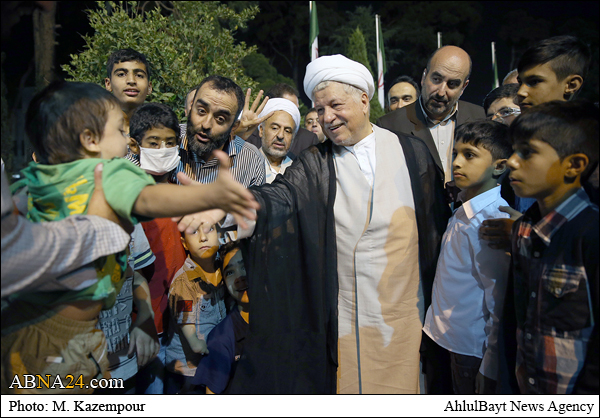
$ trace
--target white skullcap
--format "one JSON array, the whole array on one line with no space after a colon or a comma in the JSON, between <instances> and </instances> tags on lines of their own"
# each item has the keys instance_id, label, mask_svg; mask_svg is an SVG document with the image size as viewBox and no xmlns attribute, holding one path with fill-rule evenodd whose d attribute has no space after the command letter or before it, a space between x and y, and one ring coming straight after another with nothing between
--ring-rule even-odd
<instances>
[{"instance_id":1,"label":"white skullcap","mask_svg":"<svg viewBox=\"0 0 600 418\"><path fill-rule=\"evenodd\" d=\"M373 76L365 66L342 55L338 55L324 56L318 58L307 65L304 81L304 89L307 96L314 100L313 91L318 84L324 81L335 81L351 85L367 93L370 101L375 93L375 88Z\"/></svg>"},{"instance_id":2,"label":"white skullcap","mask_svg":"<svg viewBox=\"0 0 600 418\"><path fill-rule=\"evenodd\" d=\"M287 99L281 98L272 98L274 99L269 99L262 112L257 116L260 118L268 114L273 111L284 111L288 113L293 119L295 124L294 135L295 136L299 129L301 116L298 107L291 101Z\"/></svg>"}]
</instances>

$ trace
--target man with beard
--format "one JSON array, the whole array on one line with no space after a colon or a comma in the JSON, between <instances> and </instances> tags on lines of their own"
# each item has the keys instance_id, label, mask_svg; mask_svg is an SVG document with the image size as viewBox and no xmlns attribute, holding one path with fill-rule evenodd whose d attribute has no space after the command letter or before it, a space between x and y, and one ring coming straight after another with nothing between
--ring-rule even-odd
<instances>
[{"instance_id":1,"label":"man with beard","mask_svg":"<svg viewBox=\"0 0 600 418\"><path fill-rule=\"evenodd\" d=\"M308 65L304 82L305 91L315 104L320 124L329 140L306 149L273 183L251 189L260 204L256 223L250 231L242 229L238 238L251 235L242 245L249 283L250 329L244 341L244 348L228 393L310 394L333 393L420 393L419 352L425 310L430 303L433 279L442 237L450 212L444 201L443 175L423 141L413 136L393 133L369 123L369 103L375 91L373 77L366 67L341 55L319 57ZM181 221L193 230L203 223L202 229L224 216L223 211L212 211Z\"/></svg>"},{"instance_id":2,"label":"man with beard","mask_svg":"<svg viewBox=\"0 0 600 418\"><path fill-rule=\"evenodd\" d=\"M259 133L262 144L260 151L265 158L266 183L271 183L276 178L277 174L283 174L286 168L292 164L292 159L288 156L288 152L293 143L298 132L301 117L297 106L289 100L281 98L270 99L259 116L259 118L270 113L274 113L259 126Z\"/></svg>"},{"instance_id":3,"label":"man with beard","mask_svg":"<svg viewBox=\"0 0 600 418\"><path fill-rule=\"evenodd\" d=\"M292 145L288 151L288 157L293 160L303 152L307 148L320 142L316 134L302 127L299 127ZM279 98L285 99L291 101L299 109L299 92L293 87L284 83L278 83L271 87L267 92L265 96L270 99ZM258 132L258 130L254 130L250 135L246 137L246 141L254 145L258 148L262 147L262 142Z\"/></svg>"},{"instance_id":4,"label":"man with beard","mask_svg":"<svg viewBox=\"0 0 600 418\"><path fill-rule=\"evenodd\" d=\"M455 128L468 121L485 119L485 114L482 107L459 100L469 82L472 64L469 55L461 48L454 46L444 46L433 53L424 69L421 81L422 90L420 97L416 102L391 112L383 116L377 121L377 125L390 130L409 134L419 137L426 143L438 166L444 170L446 183L452 180L452 159L453 139Z\"/></svg>"},{"instance_id":5,"label":"man with beard","mask_svg":"<svg viewBox=\"0 0 600 418\"><path fill-rule=\"evenodd\" d=\"M229 78L213 75L204 79L198 86L189 115L186 130L186 135L181 144L181 160L172 177L172 181L179 183L177 172L183 172L192 179L202 183L210 183L215 181L217 177L219 164L216 158L209 159L211 154L215 150L223 150L229 154L231 166L230 170L234 179L246 187L265 184L265 170L263 158L257 148L237 136L233 137L232 132L239 124L238 118L244 107L244 95L240 87Z\"/></svg>"}]
</instances>

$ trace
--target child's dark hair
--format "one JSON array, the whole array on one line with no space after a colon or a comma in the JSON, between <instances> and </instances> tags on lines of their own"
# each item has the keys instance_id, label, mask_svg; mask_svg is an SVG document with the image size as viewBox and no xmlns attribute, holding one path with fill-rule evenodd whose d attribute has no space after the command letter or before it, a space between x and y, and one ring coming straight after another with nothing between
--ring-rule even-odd
<instances>
[{"instance_id":1,"label":"child's dark hair","mask_svg":"<svg viewBox=\"0 0 600 418\"><path fill-rule=\"evenodd\" d=\"M212 88L218 91L223 92L230 94L234 94L237 100L238 106L237 112L235 116L234 121L238 119L239 116L243 110L245 101L245 97L243 92L241 88L232 80L226 77L221 76L217 75L212 75L202 80L198 86L198 91L205 84L210 84Z\"/></svg>"},{"instance_id":2,"label":"child's dark hair","mask_svg":"<svg viewBox=\"0 0 600 418\"><path fill-rule=\"evenodd\" d=\"M176 136L178 145L180 141L180 131L179 122L175 113L169 106L161 103L146 103L137 108L132 115L130 121L130 136L140 143L146 132L151 129L162 127L173 130Z\"/></svg>"},{"instance_id":3,"label":"child's dark hair","mask_svg":"<svg viewBox=\"0 0 600 418\"><path fill-rule=\"evenodd\" d=\"M504 98L512 98L514 104L518 104L517 100L517 93L519 88L519 84L515 83L510 84L506 84L494 89L485 96L483 103L484 112L487 114L487 111L494 101Z\"/></svg>"},{"instance_id":4,"label":"child's dark hair","mask_svg":"<svg viewBox=\"0 0 600 418\"><path fill-rule=\"evenodd\" d=\"M476 147L482 147L491 153L493 161L500 159L508 159L512 153L512 146L509 140L508 129L507 125L497 122L489 120L481 120L462 124L458 127L455 134L455 141L461 141L472 145Z\"/></svg>"},{"instance_id":5,"label":"child's dark hair","mask_svg":"<svg viewBox=\"0 0 600 418\"><path fill-rule=\"evenodd\" d=\"M584 153L589 158L589 165L580 178L584 182L597 164L599 149L598 145L599 137L599 108L587 100L576 100L571 102L559 101L553 101L541 104L529 109L517 118L511 125L509 130L510 138L513 143L524 142L535 139L548 143L557 153L560 159L578 153Z\"/></svg>"},{"instance_id":6,"label":"child's dark hair","mask_svg":"<svg viewBox=\"0 0 600 418\"><path fill-rule=\"evenodd\" d=\"M588 70L591 57L591 53L589 47L579 39L573 36L557 36L543 40L526 50L521 57L518 64L518 72L521 73L532 67L550 62L550 66L556 75L558 80L562 80L568 76L574 74L579 75L585 80Z\"/></svg>"},{"instance_id":7,"label":"child's dark hair","mask_svg":"<svg viewBox=\"0 0 600 418\"><path fill-rule=\"evenodd\" d=\"M149 64L145 55L131 48L127 48L125 49L121 49L116 51L111 54L107 61L106 72L107 70L107 78L111 78L112 73L114 65L121 62L136 61L140 62L145 65L147 74L149 80L151 77L151 69Z\"/></svg>"},{"instance_id":8,"label":"child's dark hair","mask_svg":"<svg viewBox=\"0 0 600 418\"><path fill-rule=\"evenodd\" d=\"M26 132L36 154L38 161L43 164L54 164L65 163L81 159L81 148L80 135L88 128L93 135L102 137L107 120L109 109L113 106L120 108L117 99L108 91L96 84L91 83L56 81L45 88L32 99L26 113Z\"/></svg>"},{"instance_id":9,"label":"child's dark hair","mask_svg":"<svg viewBox=\"0 0 600 418\"><path fill-rule=\"evenodd\" d=\"M235 249L240 249L240 243L237 239L236 241L229 241L226 243L221 245L218 250L220 257L221 260L224 260L225 255Z\"/></svg>"}]
</instances>

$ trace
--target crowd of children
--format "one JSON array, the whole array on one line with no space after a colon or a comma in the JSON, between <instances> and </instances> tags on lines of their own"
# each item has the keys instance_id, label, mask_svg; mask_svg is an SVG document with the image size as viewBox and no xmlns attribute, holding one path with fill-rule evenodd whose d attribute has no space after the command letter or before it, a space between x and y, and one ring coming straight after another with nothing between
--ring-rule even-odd
<instances>
[{"instance_id":1,"label":"crowd of children","mask_svg":"<svg viewBox=\"0 0 600 418\"><path fill-rule=\"evenodd\" d=\"M38 161L23 169L24 181L13 184L13 192L28 192L28 217L37 223L84 213L97 178L96 165L102 163L102 186L108 202L118 215L135 225L128 250L102 258L90 265L64 276L64 290L51 292L19 291L2 300L2 393L42 393L45 389L10 389L13 376L21 374L82 375L85 382L102 376L123 378L125 385L122 389L100 390L96 393L179 394L226 393L249 328L248 282L239 243L223 239L219 224L193 233L180 232L171 217L217 208L251 219L255 204L250 193L228 176L224 156L218 156L223 167L216 182L208 185L173 185L168 182L180 160L180 124L172 109L162 104L144 102L151 89L149 66L144 56L132 50L121 50L109 57L105 89L91 83L55 82L34 97L27 113L27 130ZM432 294L423 329L423 344L437 353L424 366L427 393L455 394L528 393L598 393L598 217L597 194L598 152L598 106L571 98L586 74L579 60L556 47L534 48L523 57L519 72L523 89L518 89L523 112L508 125L490 120L469 122L456 128L452 167L455 186L461 190L442 242ZM536 200L522 216L509 217L500 184L507 180L517 196ZM510 242L510 248L489 244L490 240ZM76 386L71 392L92 393Z\"/></svg>"}]
</instances>

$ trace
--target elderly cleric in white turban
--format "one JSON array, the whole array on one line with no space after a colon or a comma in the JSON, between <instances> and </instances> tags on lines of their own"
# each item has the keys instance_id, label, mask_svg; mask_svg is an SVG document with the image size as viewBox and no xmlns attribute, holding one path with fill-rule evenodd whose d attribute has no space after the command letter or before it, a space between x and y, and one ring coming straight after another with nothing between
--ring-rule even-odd
<instances>
[{"instance_id":1,"label":"elderly cleric in white turban","mask_svg":"<svg viewBox=\"0 0 600 418\"><path fill-rule=\"evenodd\" d=\"M258 117L260 118L268 114L273 111L284 111L290 115L293 119L295 124L294 135L296 135L299 129L301 116L298 107L291 101L287 99L281 98L272 98L274 99L269 99L262 111Z\"/></svg>"},{"instance_id":2,"label":"elderly cleric in white turban","mask_svg":"<svg viewBox=\"0 0 600 418\"><path fill-rule=\"evenodd\" d=\"M318 58L307 65L304 81L304 91L314 102L313 89L320 83L324 81L335 81L351 85L367 93L370 101L375 93L375 88L373 76L365 66L342 55L323 56Z\"/></svg>"}]
</instances>

